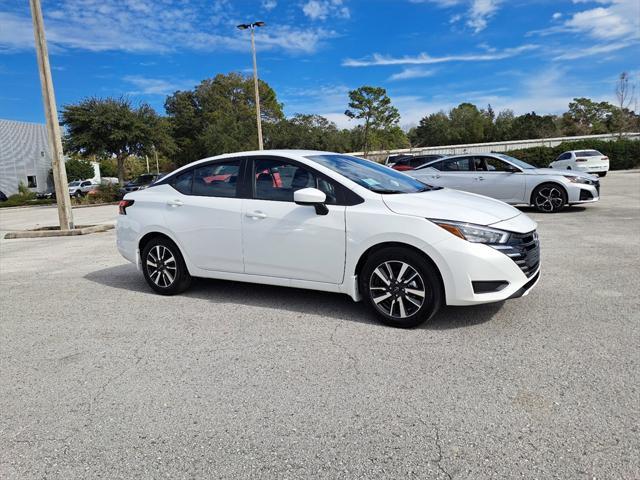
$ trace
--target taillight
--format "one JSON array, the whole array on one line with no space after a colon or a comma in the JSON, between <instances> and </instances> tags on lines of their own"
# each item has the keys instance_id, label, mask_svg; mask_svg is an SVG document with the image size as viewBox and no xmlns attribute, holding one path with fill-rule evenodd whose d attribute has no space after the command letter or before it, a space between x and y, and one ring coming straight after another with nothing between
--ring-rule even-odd
<instances>
[{"instance_id":1,"label":"taillight","mask_svg":"<svg viewBox=\"0 0 640 480\"><path fill-rule=\"evenodd\" d=\"M126 209L134 204L134 200L121 200L119 203L119 214L122 215L126 215Z\"/></svg>"},{"instance_id":2,"label":"taillight","mask_svg":"<svg viewBox=\"0 0 640 480\"><path fill-rule=\"evenodd\" d=\"M585 158L576 158L576 162L585 162L589 159Z\"/></svg>"},{"instance_id":3,"label":"taillight","mask_svg":"<svg viewBox=\"0 0 640 480\"><path fill-rule=\"evenodd\" d=\"M607 157L603 157L602 160L605 161L609 161L609 158Z\"/></svg>"}]
</instances>

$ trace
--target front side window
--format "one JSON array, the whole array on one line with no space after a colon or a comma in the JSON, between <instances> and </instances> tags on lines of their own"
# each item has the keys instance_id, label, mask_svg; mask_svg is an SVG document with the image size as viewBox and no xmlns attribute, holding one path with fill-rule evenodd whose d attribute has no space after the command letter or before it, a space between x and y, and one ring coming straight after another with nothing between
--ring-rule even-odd
<instances>
[{"instance_id":1,"label":"front side window","mask_svg":"<svg viewBox=\"0 0 640 480\"><path fill-rule=\"evenodd\" d=\"M513 167L502 161L493 157L477 157L476 162L476 171L501 172L506 172L511 171Z\"/></svg>"},{"instance_id":2,"label":"front side window","mask_svg":"<svg viewBox=\"0 0 640 480\"><path fill-rule=\"evenodd\" d=\"M327 198L326 204L336 204L336 192L332 183L316 175L308 169L285 160L265 159L263 160L255 160L254 164L253 177L255 181L255 198L263 200L283 201L294 202L294 191L306 188L316 188L324 192Z\"/></svg>"},{"instance_id":3,"label":"front side window","mask_svg":"<svg viewBox=\"0 0 640 480\"><path fill-rule=\"evenodd\" d=\"M384 194L409 193L416 193L434 189L403 173L372 161L347 155L308 155L309 159L323 166L332 170L357 184L374 192Z\"/></svg>"},{"instance_id":4,"label":"front side window","mask_svg":"<svg viewBox=\"0 0 640 480\"><path fill-rule=\"evenodd\" d=\"M237 184L240 168L240 160L228 162L211 164L193 169L192 194L198 196L221 197L236 198Z\"/></svg>"}]
</instances>

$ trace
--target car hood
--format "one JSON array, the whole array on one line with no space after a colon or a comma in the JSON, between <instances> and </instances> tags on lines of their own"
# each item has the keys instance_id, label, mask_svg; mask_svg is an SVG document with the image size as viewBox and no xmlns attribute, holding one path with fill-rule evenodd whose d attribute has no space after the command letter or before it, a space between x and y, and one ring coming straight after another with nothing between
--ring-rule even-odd
<instances>
[{"instance_id":1,"label":"car hood","mask_svg":"<svg viewBox=\"0 0 640 480\"><path fill-rule=\"evenodd\" d=\"M528 169L524 170L524 173L530 175L553 175L572 176L584 178L591 180L599 178L590 174L581 172L576 170L555 169L549 168L537 168L535 169Z\"/></svg>"},{"instance_id":2,"label":"car hood","mask_svg":"<svg viewBox=\"0 0 640 480\"><path fill-rule=\"evenodd\" d=\"M395 194L383 195L383 201L391 211L399 214L417 216L425 218L448 220L488 226L519 217L518 221L508 222L512 227L511 231L525 233L535 229L537 224L515 208L501 201L475 194L444 188L436 190L412 194Z\"/></svg>"}]
</instances>

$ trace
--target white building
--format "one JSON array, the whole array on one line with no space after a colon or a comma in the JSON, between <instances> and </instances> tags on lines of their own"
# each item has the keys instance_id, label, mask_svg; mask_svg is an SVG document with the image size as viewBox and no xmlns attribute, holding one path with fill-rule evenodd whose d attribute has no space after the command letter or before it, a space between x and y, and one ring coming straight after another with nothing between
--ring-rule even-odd
<instances>
[{"instance_id":1,"label":"white building","mask_svg":"<svg viewBox=\"0 0 640 480\"><path fill-rule=\"evenodd\" d=\"M18 187L21 182L34 192L46 192L53 191L53 182L50 174L51 168L51 157L48 144L46 128L44 124L22 122L0 119L0 190L8 196L18 192Z\"/></svg>"}]
</instances>

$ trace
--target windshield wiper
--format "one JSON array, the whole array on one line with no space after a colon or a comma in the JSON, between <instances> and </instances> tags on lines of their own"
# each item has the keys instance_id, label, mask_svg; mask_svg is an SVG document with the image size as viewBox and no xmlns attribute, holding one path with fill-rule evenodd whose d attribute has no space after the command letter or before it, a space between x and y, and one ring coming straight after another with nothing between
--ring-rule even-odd
<instances>
[{"instance_id":1,"label":"windshield wiper","mask_svg":"<svg viewBox=\"0 0 640 480\"><path fill-rule=\"evenodd\" d=\"M399 190L388 189L382 188L370 187L370 190L376 193L385 194L393 194L406 193Z\"/></svg>"}]
</instances>

